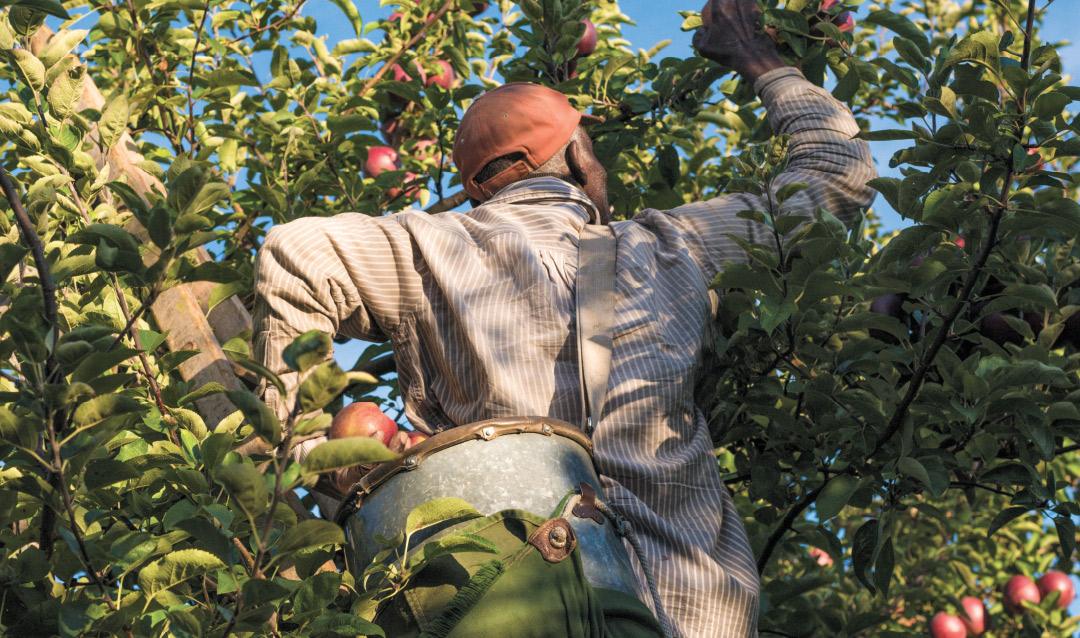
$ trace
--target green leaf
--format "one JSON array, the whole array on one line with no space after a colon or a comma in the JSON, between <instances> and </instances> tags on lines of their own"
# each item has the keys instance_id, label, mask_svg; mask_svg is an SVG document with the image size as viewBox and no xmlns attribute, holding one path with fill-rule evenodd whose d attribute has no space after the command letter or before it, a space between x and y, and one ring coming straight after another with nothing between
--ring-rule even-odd
<instances>
[{"instance_id":1,"label":"green leaf","mask_svg":"<svg viewBox=\"0 0 1080 638\"><path fill-rule=\"evenodd\" d=\"M942 73L945 69L962 62L976 62L995 71L1000 71L999 52L999 40L998 35L990 31L980 31L966 37L957 44L949 54L944 64L937 73Z\"/></svg>"},{"instance_id":2,"label":"green leaf","mask_svg":"<svg viewBox=\"0 0 1080 638\"><path fill-rule=\"evenodd\" d=\"M347 39L337 43L331 53L332 57L339 58L358 53L375 53L378 49L375 44L365 39Z\"/></svg>"},{"instance_id":3,"label":"green leaf","mask_svg":"<svg viewBox=\"0 0 1080 638\"><path fill-rule=\"evenodd\" d=\"M914 478L922 483L928 491L933 491L933 486L926 468L916 459L909 457L901 457L897 463L897 467L902 474Z\"/></svg>"},{"instance_id":4,"label":"green leaf","mask_svg":"<svg viewBox=\"0 0 1080 638\"><path fill-rule=\"evenodd\" d=\"M36 421L29 417L23 416L18 417L5 407L0 406L0 440L26 449L33 449L37 447L39 431L44 430L44 426L37 427Z\"/></svg>"},{"instance_id":5,"label":"green leaf","mask_svg":"<svg viewBox=\"0 0 1080 638\"><path fill-rule=\"evenodd\" d=\"M87 489L96 489L127 480L139 478L140 474L130 463L114 459L107 458L103 459L96 459L89 462L83 474L83 480Z\"/></svg>"},{"instance_id":6,"label":"green leaf","mask_svg":"<svg viewBox=\"0 0 1080 638\"><path fill-rule=\"evenodd\" d=\"M227 533L220 529L211 521L200 516L194 516L175 522L173 528L186 532L199 547L208 551L227 563L235 562L235 548Z\"/></svg>"},{"instance_id":7,"label":"green leaf","mask_svg":"<svg viewBox=\"0 0 1080 638\"><path fill-rule=\"evenodd\" d=\"M469 552L498 553L498 547L491 540L472 534L453 534L428 542L423 546L423 550L410 556L406 565L406 570L415 570L422 564L426 564L440 556L449 554Z\"/></svg>"},{"instance_id":8,"label":"green leaf","mask_svg":"<svg viewBox=\"0 0 1080 638\"><path fill-rule=\"evenodd\" d=\"M74 425L80 429L94 426L113 416L143 411L146 407L135 399L119 394L109 394L94 398L82 404L75 410L73 418Z\"/></svg>"},{"instance_id":9,"label":"green leaf","mask_svg":"<svg viewBox=\"0 0 1080 638\"><path fill-rule=\"evenodd\" d=\"M855 575L864 586L873 593L875 591L875 587L870 578L871 567L876 561L880 540L880 522L876 519L869 519L855 532L852 542L852 558Z\"/></svg>"},{"instance_id":10,"label":"green leaf","mask_svg":"<svg viewBox=\"0 0 1080 638\"><path fill-rule=\"evenodd\" d=\"M318 330L312 330L297 337L283 351L283 360L291 369L302 373L312 366L323 361L332 349L332 341L328 335Z\"/></svg>"},{"instance_id":11,"label":"green leaf","mask_svg":"<svg viewBox=\"0 0 1080 638\"><path fill-rule=\"evenodd\" d=\"M1023 506L1016 506L1007 508L999 512L995 515L987 529L986 536L990 537L998 530L1016 518L1023 515L1031 509Z\"/></svg>"},{"instance_id":12,"label":"green leaf","mask_svg":"<svg viewBox=\"0 0 1080 638\"><path fill-rule=\"evenodd\" d=\"M253 467L240 463L220 467L214 472L215 480L224 487L236 504L252 519L258 517L266 508L269 492L263 475Z\"/></svg>"},{"instance_id":13,"label":"green leaf","mask_svg":"<svg viewBox=\"0 0 1080 638\"><path fill-rule=\"evenodd\" d=\"M392 452L378 440L370 437L350 437L326 441L312 449L304 461L304 468L307 473L322 473L369 463L377 463L398 459L398 455Z\"/></svg>"},{"instance_id":14,"label":"green leaf","mask_svg":"<svg viewBox=\"0 0 1080 638\"><path fill-rule=\"evenodd\" d=\"M10 6L13 5L26 9L31 9L37 11L66 20L70 19L70 16L58 0L8 0L2 4Z\"/></svg>"},{"instance_id":15,"label":"green leaf","mask_svg":"<svg viewBox=\"0 0 1080 638\"><path fill-rule=\"evenodd\" d=\"M349 383L347 376L333 360L317 366L302 383L298 394L302 409L305 413L319 410L332 401L345 390Z\"/></svg>"},{"instance_id":16,"label":"green leaf","mask_svg":"<svg viewBox=\"0 0 1080 638\"><path fill-rule=\"evenodd\" d=\"M286 393L285 386L279 377L261 364L253 360L247 359L233 361L237 365L251 371L266 379L273 384L283 397Z\"/></svg>"},{"instance_id":17,"label":"green leaf","mask_svg":"<svg viewBox=\"0 0 1080 638\"><path fill-rule=\"evenodd\" d=\"M315 613L323 612L336 599L341 583L341 574L334 572L319 572L306 579L297 591L294 600L294 613L298 614Z\"/></svg>"},{"instance_id":18,"label":"green leaf","mask_svg":"<svg viewBox=\"0 0 1080 638\"><path fill-rule=\"evenodd\" d=\"M98 130L102 145L107 148L111 148L119 141L126 130L129 116L129 105L126 97L122 93L115 96L109 100L98 124ZM168 245L168 240L161 244L156 237L163 235L162 230L157 228L156 232L151 232L151 236L159 247L163 248ZM155 209L163 212L167 221L168 215L164 209ZM153 216L151 220L153 226Z\"/></svg>"},{"instance_id":19,"label":"green leaf","mask_svg":"<svg viewBox=\"0 0 1080 638\"><path fill-rule=\"evenodd\" d=\"M44 88L45 68L43 63L28 50L20 48L11 50L7 52L9 60L15 67L18 71L19 77L29 86L38 92Z\"/></svg>"},{"instance_id":20,"label":"green leaf","mask_svg":"<svg viewBox=\"0 0 1080 638\"><path fill-rule=\"evenodd\" d=\"M235 442L235 438L232 434L223 432L208 435L200 444L199 448L201 458L206 469L213 470L223 461Z\"/></svg>"},{"instance_id":21,"label":"green leaf","mask_svg":"<svg viewBox=\"0 0 1080 638\"><path fill-rule=\"evenodd\" d=\"M138 582L140 588L148 598L152 599L159 593L185 581L192 577L225 567L224 563L218 558L209 552L198 549L183 549L170 552L166 556L143 568L138 575Z\"/></svg>"},{"instance_id":22,"label":"green leaf","mask_svg":"<svg viewBox=\"0 0 1080 638\"><path fill-rule=\"evenodd\" d=\"M220 202L225 200L231 195L231 191L228 185L221 182L208 182L200 188L196 194L191 198L187 202L181 211L181 215L197 215L212 208Z\"/></svg>"},{"instance_id":23,"label":"green leaf","mask_svg":"<svg viewBox=\"0 0 1080 638\"><path fill-rule=\"evenodd\" d=\"M832 93L835 98L842 102L848 102L856 93L861 85L861 79L857 70L853 67L848 70L838 82Z\"/></svg>"},{"instance_id":24,"label":"green leaf","mask_svg":"<svg viewBox=\"0 0 1080 638\"><path fill-rule=\"evenodd\" d=\"M216 382L210 382L205 384L196 390L185 395L177 401L177 405L184 405L215 394L219 394L227 391L225 387Z\"/></svg>"},{"instance_id":25,"label":"green leaf","mask_svg":"<svg viewBox=\"0 0 1080 638\"><path fill-rule=\"evenodd\" d=\"M49 88L47 97L51 115L62 122L75 113L82 98L83 88L86 78L86 67L79 66L66 71L57 78Z\"/></svg>"},{"instance_id":26,"label":"green leaf","mask_svg":"<svg viewBox=\"0 0 1080 638\"><path fill-rule=\"evenodd\" d=\"M658 168L660 173L661 178L669 187L674 188L678 181L680 176L680 166L678 154L673 146L669 145L664 145L657 149Z\"/></svg>"},{"instance_id":27,"label":"green leaf","mask_svg":"<svg viewBox=\"0 0 1080 638\"><path fill-rule=\"evenodd\" d=\"M378 626L356 615L337 612L325 612L305 628L309 635L318 635L324 632L331 632L339 635L350 636L385 636L384 631Z\"/></svg>"},{"instance_id":28,"label":"green leaf","mask_svg":"<svg viewBox=\"0 0 1080 638\"><path fill-rule=\"evenodd\" d=\"M926 58L931 57L932 51L930 43L924 32L907 18L885 10L876 10L860 20L865 24L878 25L891 30L897 34L913 43Z\"/></svg>"},{"instance_id":29,"label":"green leaf","mask_svg":"<svg viewBox=\"0 0 1080 638\"><path fill-rule=\"evenodd\" d=\"M331 521L317 519L304 520L288 529L279 537L277 542L274 546L275 560L286 558L293 553L304 549L321 547L327 545L343 545L346 541L343 529Z\"/></svg>"},{"instance_id":30,"label":"green leaf","mask_svg":"<svg viewBox=\"0 0 1080 638\"><path fill-rule=\"evenodd\" d=\"M87 244L97 246L103 239L111 245L126 252L139 253L139 242L131 233L117 226L110 224L99 223L86 226L73 233L67 238L67 242L75 244Z\"/></svg>"},{"instance_id":31,"label":"green leaf","mask_svg":"<svg viewBox=\"0 0 1080 638\"><path fill-rule=\"evenodd\" d=\"M442 497L422 504L413 509L408 515L404 531L406 535L410 535L421 529L438 523L451 522L456 523L483 517L476 509L464 500L454 497Z\"/></svg>"},{"instance_id":32,"label":"green leaf","mask_svg":"<svg viewBox=\"0 0 1080 638\"><path fill-rule=\"evenodd\" d=\"M245 581L242 586L242 595L245 606L249 606L253 607L277 600L283 599L291 593L289 589L278 583L273 581L256 578L252 578Z\"/></svg>"},{"instance_id":33,"label":"green leaf","mask_svg":"<svg viewBox=\"0 0 1080 638\"><path fill-rule=\"evenodd\" d=\"M819 522L824 522L836 516L847 504L857 483L856 478L850 475L844 474L835 477L829 481L818 497L815 506Z\"/></svg>"},{"instance_id":34,"label":"green leaf","mask_svg":"<svg viewBox=\"0 0 1080 638\"><path fill-rule=\"evenodd\" d=\"M73 50L86 36L90 32L87 30L62 30L51 37L47 45L38 55L45 68L50 69Z\"/></svg>"},{"instance_id":35,"label":"green leaf","mask_svg":"<svg viewBox=\"0 0 1080 638\"><path fill-rule=\"evenodd\" d=\"M793 182L784 185L776 192L776 196L778 203L782 204L793 196L809 187L809 183L799 182Z\"/></svg>"},{"instance_id":36,"label":"green leaf","mask_svg":"<svg viewBox=\"0 0 1080 638\"><path fill-rule=\"evenodd\" d=\"M253 428L256 434L270 445L275 447L280 442L281 430L278 419L264 402L248 390L226 391L225 393L228 399L243 413L244 417Z\"/></svg>"},{"instance_id":37,"label":"green leaf","mask_svg":"<svg viewBox=\"0 0 1080 638\"><path fill-rule=\"evenodd\" d=\"M1059 551L1062 558L1067 561L1071 560L1072 553L1075 549L1076 541L1076 525L1070 517L1066 516L1059 516L1054 518L1055 529L1059 540Z\"/></svg>"},{"instance_id":38,"label":"green leaf","mask_svg":"<svg viewBox=\"0 0 1080 638\"><path fill-rule=\"evenodd\" d=\"M13 243L0 243L0 282L6 281L12 270L29 252L29 248L25 248Z\"/></svg>"},{"instance_id":39,"label":"green leaf","mask_svg":"<svg viewBox=\"0 0 1080 638\"><path fill-rule=\"evenodd\" d=\"M1051 91L1038 96L1035 100L1032 111L1033 115L1037 118L1047 120L1051 120L1061 114L1062 110L1073 100L1063 93L1055 91Z\"/></svg>"},{"instance_id":40,"label":"green leaf","mask_svg":"<svg viewBox=\"0 0 1080 638\"><path fill-rule=\"evenodd\" d=\"M883 543L875 564L874 573L874 581L877 588L883 597L887 597L891 579L895 565L895 555L891 539L887 537Z\"/></svg>"},{"instance_id":41,"label":"green leaf","mask_svg":"<svg viewBox=\"0 0 1080 638\"><path fill-rule=\"evenodd\" d=\"M298 436L304 436L318 432L328 430L332 423L332 415L324 413L313 418L304 420L296 424L294 432Z\"/></svg>"}]
</instances>

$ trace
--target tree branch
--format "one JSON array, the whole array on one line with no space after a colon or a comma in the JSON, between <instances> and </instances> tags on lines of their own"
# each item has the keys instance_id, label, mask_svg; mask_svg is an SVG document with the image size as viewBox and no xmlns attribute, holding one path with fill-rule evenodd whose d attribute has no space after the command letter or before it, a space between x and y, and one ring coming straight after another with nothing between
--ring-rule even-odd
<instances>
[{"instance_id":1,"label":"tree branch","mask_svg":"<svg viewBox=\"0 0 1080 638\"><path fill-rule=\"evenodd\" d=\"M430 214L436 214L446 212L464 203L469 199L469 195L463 190L455 193L446 198L440 200L428 208L424 211Z\"/></svg>"},{"instance_id":2,"label":"tree branch","mask_svg":"<svg viewBox=\"0 0 1080 638\"><path fill-rule=\"evenodd\" d=\"M376 74L365 83L358 93L361 96L367 93L390 69L401 57L405 52L413 49L414 45L426 36L426 31L431 25L439 20L457 0L447 0L440 9L433 14L424 22L420 28L401 49L385 62L385 63Z\"/></svg>"},{"instance_id":3,"label":"tree branch","mask_svg":"<svg viewBox=\"0 0 1080 638\"><path fill-rule=\"evenodd\" d=\"M808 493L790 509L778 527L772 532L767 540L757 561L757 571L762 574L769 561L776 546L793 524L795 519L810 505L814 502L832 478L827 478L820 486Z\"/></svg>"},{"instance_id":4,"label":"tree branch","mask_svg":"<svg viewBox=\"0 0 1080 638\"><path fill-rule=\"evenodd\" d=\"M43 251L43 246L35 228L24 208L15 186L6 170L0 165L0 188L14 211L16 219L24 239L29 246L38 272L38 276L44 300L44 308L46 320L52 329L56 330L58 319L58 307L56 297L56 288L52 278L51 272ZM55 366L55 361L50 353L49 360Z\"/></svg>"}]
</instances>

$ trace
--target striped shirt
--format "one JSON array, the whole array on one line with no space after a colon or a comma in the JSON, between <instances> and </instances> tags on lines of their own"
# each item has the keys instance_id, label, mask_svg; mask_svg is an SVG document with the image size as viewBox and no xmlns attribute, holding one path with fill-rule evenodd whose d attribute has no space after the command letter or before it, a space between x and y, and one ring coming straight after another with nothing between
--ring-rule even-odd
<instances>
[{"instance_id":1,"label":"striped shirt","mask_svg":"<svg viewBox=\"0 0 1080 638\"><path fill-rule=\"evenodd\" d=\"M575 324L575 290L579 233L594 206L579 189L558 179L540 177L512 184L469 213L430 215L415 210L379 218L356 214L301 219L270 230L257 261L256 353L274 372L285 373L280 353L296 335L314 329L393 345L407 417L418 430L432 433L463 424L496 417L537 415L577 422L582 412ZM681 636L738 637L755 635L759 582L747 537L720 475L706 419L692 398L719 299L707 287L726 262L747 260L729 234L765 243L764 228L736 216L739 211L762 207L758 198L736 193L663 211L650 209L612 225L616 238L616 300L612 363L606 402L594 434L594 449L607 500L633 525L656 575L663 603ZM784 203L784 212L807 213L820 206L846 222L874 196L865 183L875 174L866 142L850 139L859 131L849 110L790 68L769 72L756 83L774 132L791 135L788 166L774 186L803 181L811 185ZM265 390L266 401L280 412L284 406L271 386ZM296 387L295 375L283 375L288 388Z\"/></svg>"}]
</instances>

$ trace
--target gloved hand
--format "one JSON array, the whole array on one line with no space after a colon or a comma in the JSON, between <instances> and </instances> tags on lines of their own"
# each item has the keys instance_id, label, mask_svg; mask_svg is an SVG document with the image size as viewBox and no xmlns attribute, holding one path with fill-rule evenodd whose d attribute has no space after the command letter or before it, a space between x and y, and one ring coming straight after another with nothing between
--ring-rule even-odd
<instances>
[{"instance_id":1,"label":"gloved hand","mask_svg":"<svg viewBox=\"0 0 1080 638\"><path fill-rule=\"evenodd\" d=\"M698 28L693 37L693 45L700 55L736 71L746 80L752 83L767 71L787 66L777 51L775 43L771 36L760 27L758 19L762 13L755 0L709 0L702 11L703 26Z\"/></svg>"}]
</instances>

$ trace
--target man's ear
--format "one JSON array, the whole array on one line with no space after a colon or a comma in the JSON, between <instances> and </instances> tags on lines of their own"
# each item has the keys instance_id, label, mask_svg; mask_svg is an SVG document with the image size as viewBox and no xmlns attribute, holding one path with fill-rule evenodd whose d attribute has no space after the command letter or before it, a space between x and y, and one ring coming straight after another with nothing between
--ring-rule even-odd
<instances>
[{"instance_id":1,"label":"man's ear","mask_svg":"<svg viewBox=\"0 0 1080 638\"><path fill-rule=\"evenodd\" d=\"M586 186L589 180L588 173L586 169L587 163L587 154L583 146L577 139L571 140L566 149L566 162L572 176L577 183L582 186Z\"/></svg>"}]
</instances>

